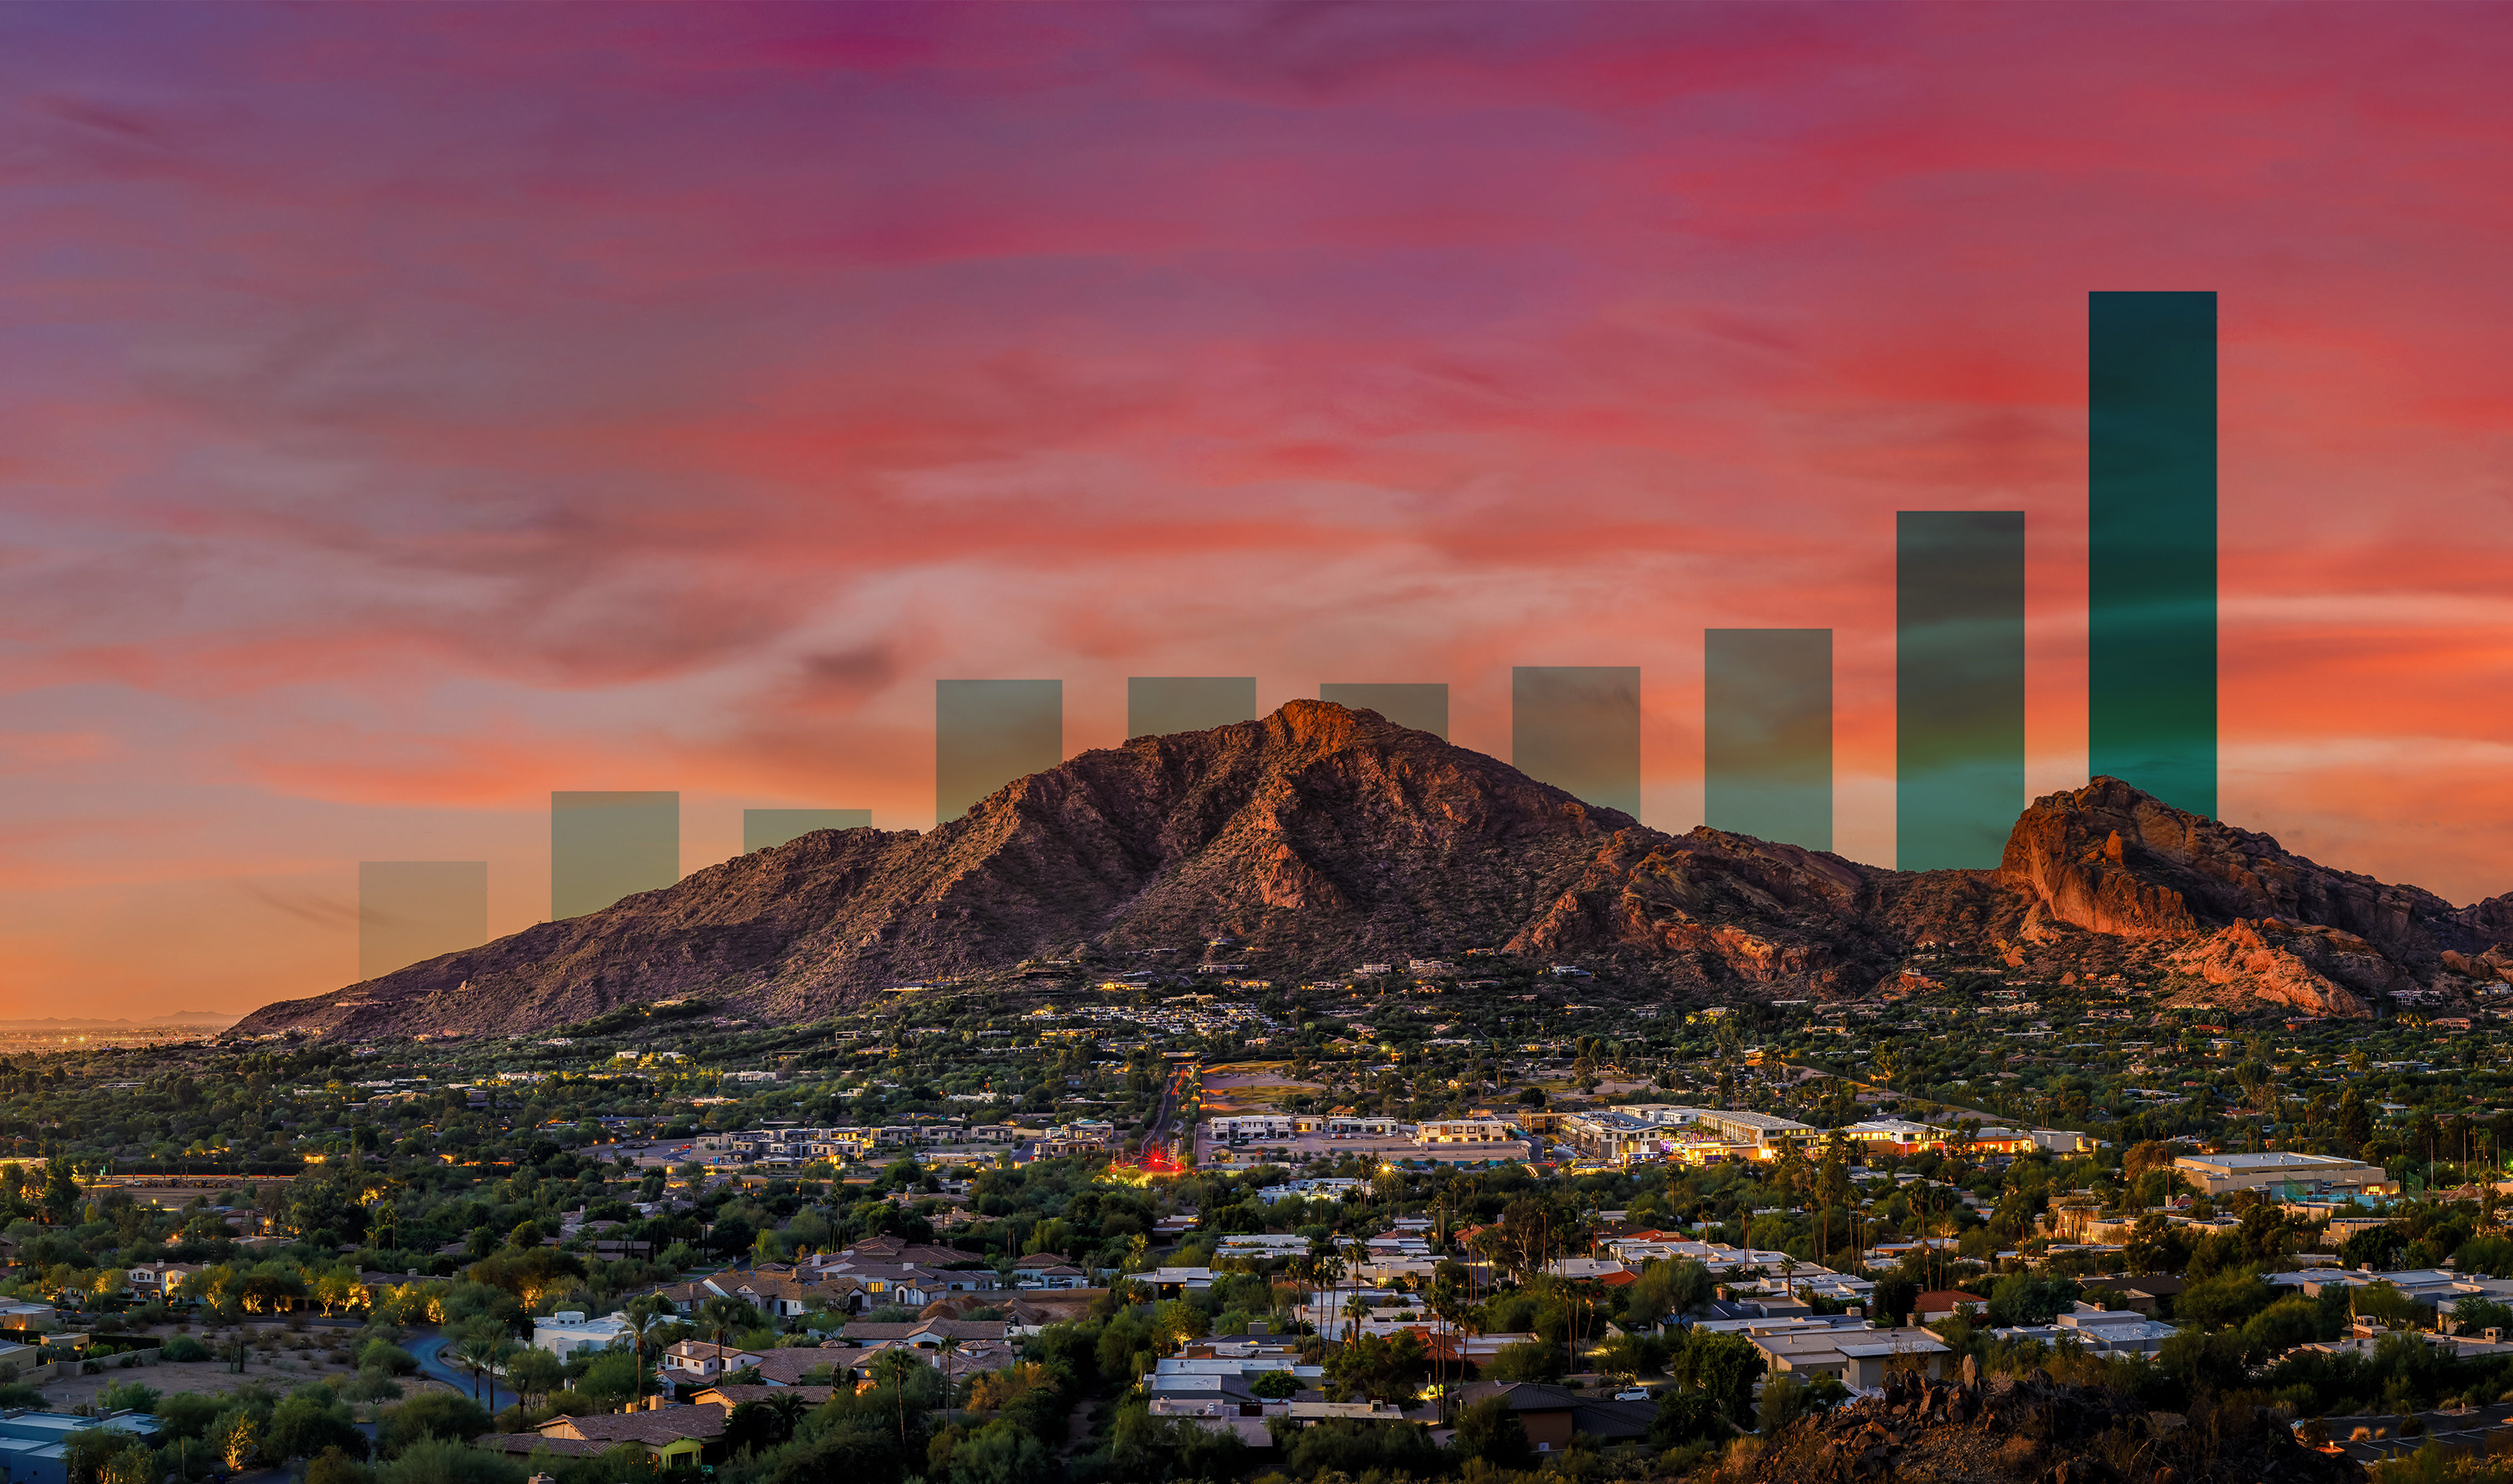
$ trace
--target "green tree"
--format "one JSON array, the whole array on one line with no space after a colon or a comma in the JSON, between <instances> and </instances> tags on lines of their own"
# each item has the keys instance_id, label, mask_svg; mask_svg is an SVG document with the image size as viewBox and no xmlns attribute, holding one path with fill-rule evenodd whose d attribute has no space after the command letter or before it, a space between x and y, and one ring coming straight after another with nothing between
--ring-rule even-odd
<instances>
[{"instance_id":1,"label":"green tree","mask_svg":"<svg viewBox=\"0 0 2513 1484\"><path fill-rule=\"evenodd\" d=\"M1560 1346L1540 1341L1515 1343L1501 1347L1481 1369L1485 1380L1508 1382L1557 1382L1566 1374L1567 1364Z\"/></svg>"},{"instance_id":2,"label":"green tree","mask_svg":"<svg viewBox=\"0 0 2513 1484\"><path fill-rule=\"evenodd\" d=\"M282 1461L312 1458L329 1450L364 1460L370 1446L351 1410L327 1386L301 1387L276 1406L264 1434L263 1451L266 1457Z\"/></svg>"},{"instance_id":3,"label":"green tree","mask_svg":"<svg viewBox=\"0 0 2513 1484\"><path fill-rule=\"evenodd\" d=\"M1749 1425L1752 1415L1755 1382L1766 1368L1761 1352L1743 1336L1710 1333L1697 1328L1687 1331L1684 1343L1676 1351L1667 1370L1682 1388L1697 1390L1710 1397L1722 1417L1740 1428Z\"/></svg>"},{"instance_id":4,"label":"green tree","mask_svg":"<svg viewBox=\"0 0 2513 1484\"><path fill-rule=\"evenodd\" d=\"M138 1450L145 1457L146 1443L136 1433L117 1426L83 1427L70 1433L62 1442L62 1465L68 1484L100 1484L113 1462L127 1451Z\"/></svg>"},{"instance_id":5,"label":"green tree","mask_svg":"<svg viewBox=\"0 0 2513 1484\"><path fill-rule=\"evenodd\" d=\"M1449 1449L1461 1460L1478 1460L1496 1468L1517 1470L1533 1468L1536 1455L1522 1423L1509 1406L1507 1396L1494 1396L1460 1410Z\"/></svg>"},{"instance_id":6,"label":"green tree","mask_svg":"<svg viewBox=\"0 0 2513 1484\"><path fill-rule=\"evenodd\" d=\"M1363 1334L1328 1356L1326 1363L1327 1378L1341 1399L1363 1398L1375 1401L1406 1402L1417 1397L1430 1370L1428 1351L1417 1335L1407 1330L1394 1338Z\"/></svg>"},{"instance_id":7,"label":"green tree","mask_svg":"<svg viewBox=\"0 0 2513 1484\"><path fill-rule=\"evenodd\" d=\"M308 1461L301 1484L371 1484L371 1473L363 1463L339 1449L329 1449Z\"/></svg>"},{"instance_id":8,"label":"green tree","mask_svg":"<svg viewBox=\"0 0 2513 1484\"><path fill-rule=\"evenodd\" d=\"M981 1425L950 1449L947 1461L947 1484L1052 1484L1060 1474L1055 1456L1036 1436L1009 1421L997 1420Z\"/></svg>"},{"instance_id":9,"label":"green tree","mask_svg":"<svg viewBox=\"0 0 2513 1484\"><path fill-rule=\"evenodd\" d=\"M528 1347L510 1360L506 1367L506 1382L529 1405L536 1398L544 1398L564 1385L564 1365L556 1356L543 1348Z\"/></svg>"},{"instance_id":10,"label":"green tree","mask_svg":"<svg viewBox=\"0 0 2513 1484\"><path fill-rule=\"evenodd\" d=\"M1300 1380L1288 1370L1265 1371L1251 1386L1252 1393L1266 1400L1287 1400L1303 1388Z\"/></svg>"},{"instance_id":11,"label":"green tree","mask_svg":"<svg viewBox=\"0 0 2513 1484\"><path fill-rule=\"evenodd\" d=\"M57 1225L68 1222L79 1209L82 1202L82 1194L68 1160L57 1155L48 1160L41 1203L48 1222Z\"/></svg>"},{"instance_id":12,"label":"green tree","mask_svg":"<svg viewBox=\"0 0 2513 1484\"><path fill-rule=\"evenodd\" d=\"M432 1438L416 1442L375 1469L375 1484L524 1484L527 1471L522 1464L506 1456L469 1447L465 1443Z\"/></svg>"},{"instance_id":13,"label":"green tree","mask_svg":"<svg viewBox=\"0 0 2513 1484\"><path fill-rule=\"evenodd\" d=\"M397 1457L420 1441L431 1439L463 1443L493 1428L493 1417L477 1403L457 1393L430 1391L413 1397L385 1413L379 1433L379 1448L386 1457Z\"/></svg>"}]
</instances>

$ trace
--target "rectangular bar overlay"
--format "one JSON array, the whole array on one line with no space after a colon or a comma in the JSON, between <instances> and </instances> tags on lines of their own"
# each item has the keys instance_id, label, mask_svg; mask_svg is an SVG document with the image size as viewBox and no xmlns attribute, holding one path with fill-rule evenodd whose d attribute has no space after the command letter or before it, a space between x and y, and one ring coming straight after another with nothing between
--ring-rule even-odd
<instances>
[{"instance_id":1,"label":"rectangular bar overlay","mask_svg":"<svg viewBox=\"0 0 2513 1484\"><path fill-rule=\"evenodd\" d=\"M1449 738L1450 721L1450 691L1446 683L1337 683L1320 684L1319 699L1356 710L1371 710L1396 724Z\"/></svg>"},{"instance_id":2,"label":"rectangular bar overlay","mask_svg":"<svg viewBox=\"0 0 2513 1484\"><path fill-rule=\"evenodd\" d=\"M1201 730L1256 719L1256 678L1133 677L1128 680L1128 738Z\"/></svg>"},{"instance_id":3,"label":"rectangular bar overlay","mask_svg":"<svg viewBox=\"0 0 2513 1484\"><path fill-rule=\"evenodd\" d=\"M1512 763L1524 774L1561 788L1589 803L1619 810L1638 819L1640 808L1640 672L1637 666L1514 667L1512 700Z\"/></svg>"},{"instance_id":4,"label":"rectangular bar overlay","mask_svg":"<svg viewBox=\"0 0 2513 1484\"><path fill-rule=\"evenodd\" d=\"M1704 818L1709 827L1825 852L1833 849L1833 632L1829 629L1709 629L1704 632Z\"/></svg>"},{"instance_id":5,"label":"rectangular bar overlay","mask_svg":"<svg viewBox=\"0 0 2513 1484\"><path fill-rule=\"evenodd\" d=\"M742 814L743 836L743 854L787 843L801 836L818 831L868 828L871 824L870 809L744 809Z\"/></svg>"},{"instance_id":6,"label":"rectangular bar overlay","mask_svg":"<svg viewBox=\"0 0 2513 1484\"><path fill-rule=\"evenodd\" d=\"M2213 293L2094 293L2089 307L2089 761L2091 773L2118 777L2175 806L2214 818L2217 809L2216 295Z\"/></svg>"},{"instance_id":7,"label":"rectangular bar overlay","mask_svg":"<svg viewBox=\"0 0 2513 1484\"><path fill-rule=\"evenodd\" d=\"M551 915L555 921L606 909L628 895L668 886L679 880L679 793L671 791L554 791L551 795Z\"/></svg>"},{"instance_id":8,"label":"rectangular bar overlay","mask_svg":"<svg viewBox=\"0 0 2513 1484\"><path fill-rule=\"evenodd\" d=\"M362 861L358 863L359 900L358 977L363 982L446 954L480 946L488 941L488 867L486 861Z\"/></svg>"},{"instance_id":9,"label":"rectangular bar overlay","mask_svg":"<svg viewBox=\"0 0 2513 1484\"><path fill-rule=\"evenodd\" d=\"M1014 780L1057 766L1062 761L1061 680L937 680L936 803L937 824L947 823Z\"/></svg>"},{"instance_id":10,"label":"rectangular bar overlay","mask_svg":"<svg viewBox=\"0 0 2513 1484\"><path fill-rule=\"evenodd\" d=\"M2024 517L2021 511L1905 511L1897 513L1897 865L1904 870L1995 868L2024 802Z\"/></svg>"}]
</instances>

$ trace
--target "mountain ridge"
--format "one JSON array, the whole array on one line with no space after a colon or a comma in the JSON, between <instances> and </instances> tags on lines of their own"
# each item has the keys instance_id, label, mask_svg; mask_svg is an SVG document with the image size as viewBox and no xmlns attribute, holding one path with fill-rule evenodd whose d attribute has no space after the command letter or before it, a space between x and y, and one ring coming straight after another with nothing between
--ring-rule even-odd
<instances>
[{"instance_id":1,"label":"mountain ridge","mask_svg":"<svg viewBox=\"0 0 2513 1484\"><path fill-rule=\"evenodd\" d=\"M2513 893L2458 910L2429 893L2318 866L2258 834L2182 813L2112 778L2033 801L1995 870L1901 873L1705 827L1675 837L1530 778L1496 760L1331 702L1294 701L1265 719L1098 749L1010 784L931 832L825 831L697 872L674 885L328 994L260 1007L233 1028L242 1035L299 1032L332 1038L534 1032L587 1019L620 1004L698 995L763 1019L798 1023L854 1007L894 985L1002 971L1040 957L1120 959L1227 938L1254 972L1281 977L1345 972L1364 960L1440 957L1485 948L1524 957L1576 957L1620 991L1706 1002L1785 993L1840 997L1893 990L1927 947L1995 948L2012 967L2057 957L2095 971L2144 963L2189 994L2258 997L2312 1013L2365 1015L2383 992L2513 973Z\"/></svg>"}]
</instances>

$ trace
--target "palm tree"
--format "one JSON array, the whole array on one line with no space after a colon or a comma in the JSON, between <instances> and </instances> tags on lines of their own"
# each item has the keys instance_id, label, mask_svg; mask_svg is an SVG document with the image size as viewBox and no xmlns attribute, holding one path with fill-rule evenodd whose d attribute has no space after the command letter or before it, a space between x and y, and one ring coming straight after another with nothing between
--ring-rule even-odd
<instances>
[{"instance_id":1,"label":"palm tree","mask_svg":"<svg viewBox=\"0 0 2513 1484\"><path fill-rule=\"evenodd\" d=\"M951 1396L952 1375L952 1366L962 1347L962 1342L955 1336L946 1334L937 1344L937 1361L943 1383L943 1393L946 1407Z\"/></svg>"},{"instance_id":2,"label":"palm tree","mask_svg":"<svg viewBox=\"0 0 2513 1484\"><path fill-rule=\"evenodd\" d=\"M738 1328L747 1328L758 1318L757 1311L745 1301L726 1296L711 1297L702 1305L698 1315L700 1323L716 1346L722 1349L726 1334Z\"/></svg>"},{"instance_id":3,"label":"palm tree","mask_svg":"<svg viewBox=\"0 0 2513 1484\"><path fill-rule=\"evenodd\" d=\"M877 1378L889 1381L897 1400L899 1444L904 1447L904 1383L908 1375L918 1363L906 1349L896 1347L885 1351L875 1358L872 1368Z\"/></svg>"},{"instance_id":4,"label":"palm tree","mask_svg":"<svg viewBox=\"0 0 2513 1484\"><path fill-rule=\"evenodd\" d=\"M645 1347L651 1335L667 1321L670 1311L668 1305L657 1295L647 1295L632 1301L624 1308L623 1314L631 1336L635 1365L634 1397L642 1402L645 1376L643 1356Z\"/></svg>"},{"instance_id":5,"label":"palm tree","mask_svg":"<svg viewBox=\"0 0 2513 1484\"><path fill-rule=\"evenodd\" d=\"M481 1380L484 1375L494 1376L503 1340L495 1334L475 1333L463 1337L459 1343L457 1350L459 1363L474 1377L474 1400L479 1400ZM495 1412L495 1386L493 1380L490 1390L491 1412Z\"/></svg>"}]
</instances>

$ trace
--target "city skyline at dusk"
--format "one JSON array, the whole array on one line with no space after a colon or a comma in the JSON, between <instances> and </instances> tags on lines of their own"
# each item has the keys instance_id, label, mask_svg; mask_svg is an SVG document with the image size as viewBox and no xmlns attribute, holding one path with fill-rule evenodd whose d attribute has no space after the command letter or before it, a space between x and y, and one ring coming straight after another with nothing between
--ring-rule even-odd
<instances>
[{"instance_id":1,"label":"city skyline at dusk","mask_svg":"<svg viewBox=\"0 0 2513 1484\"><path fill-rule=\"evenodd\" d=\"M2513 888L2513 352L2506 31L2484 12L2429 8L857 8L17 9L0 19L7 226L0 230L0 619L8 624L0 1017L248 1008L357 978L359 862L485 861L492 935L548 917L553 792L677 792L682 873L739 852L748 810L864 809L883 830L934 823L937 680L1058 679L1064 757L1125 739L1132 677L1253 677L1259 714L1340 682L1445 683L1452 741L1509 761L1519 669L1637 667L1642 821L1677 833L1704 820L1704 631L1830 630L1832 848L1881 866L1896 860L1896 513L2022 512L2025 795L2088 777L2088 293L2201 290L2217 295L2217 812L2328 865L2471 900Z\"/></svg>"}]
</instances>

